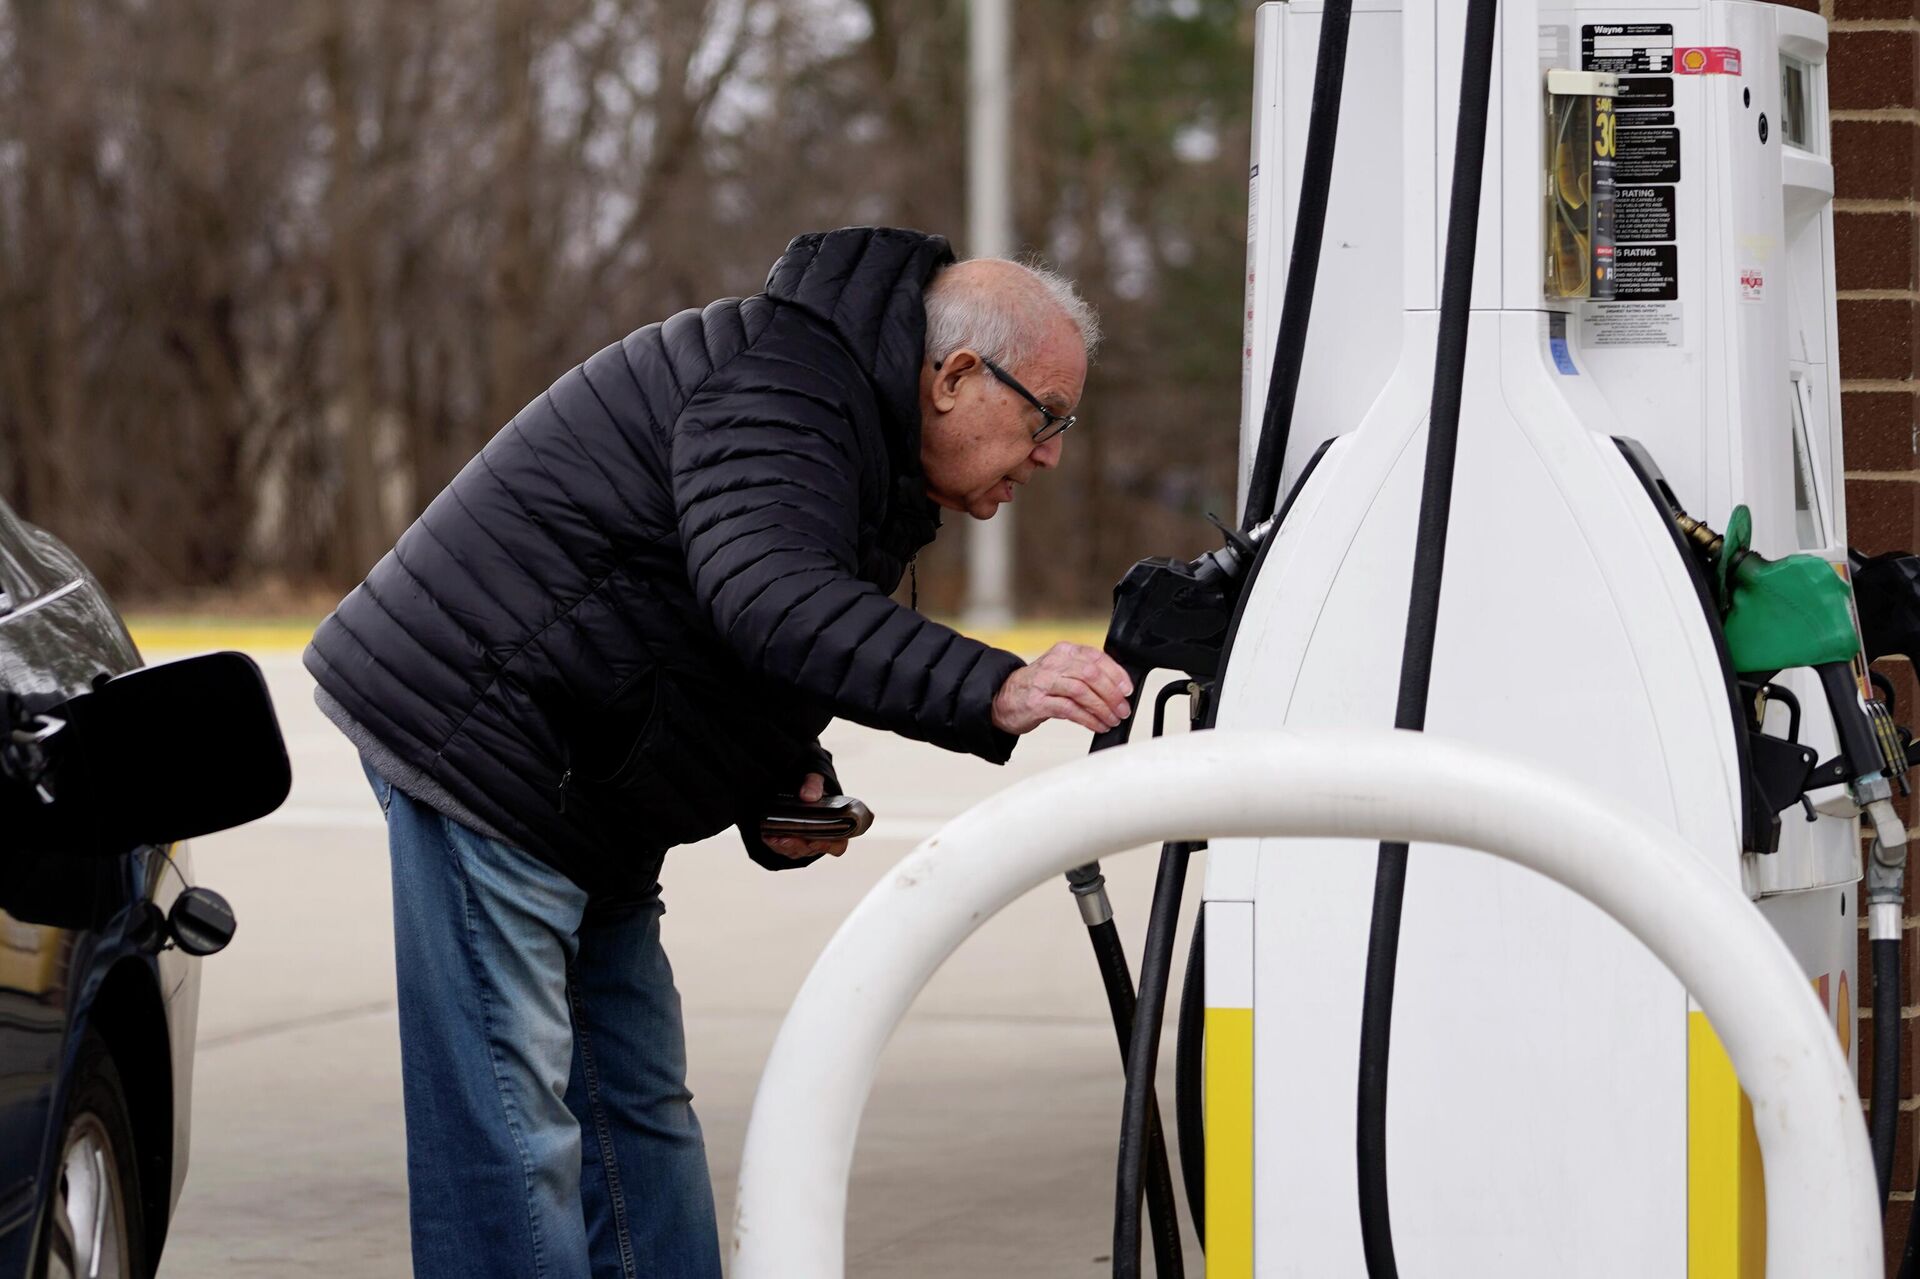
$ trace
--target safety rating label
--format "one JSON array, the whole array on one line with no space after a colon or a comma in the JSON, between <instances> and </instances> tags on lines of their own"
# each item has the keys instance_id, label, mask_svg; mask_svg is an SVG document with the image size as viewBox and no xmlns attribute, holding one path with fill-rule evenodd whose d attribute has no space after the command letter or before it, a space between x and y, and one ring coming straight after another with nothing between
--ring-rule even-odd
<instances>
[{"instance_id":1,"label":"safety rating label","mask_svg":"<svg viewBox=\"0 0 1920 1279\"><path fill-rule=\"evenodd\" d=\"M1581 309L1580 345L1584 349L1650 347L1676 348L1682 345L1681 307L1678 302L1594 303Z\"/></svg>"},{"instance_id":2,"label":"safety rating label","mask_svg":"<svg viewBox=\"0 0 1920 1279\"><path fill-rule=\"evenodd\" d=\"M1676 190L1673 186L1622 186L1616 188L1614 210L1614 231L1616 244L1624 244L1675 240Z\"/></svg>"},{"instance_id":3,"label":"safety rating label","mask_svg":"<svg viewBox=\"0 0 1920 1279\"><path fill-rule=\"evenodd\" d=\"M1582 64L1584 69L1622 73L1669 73L1673 70L1674 45L1672 24L1647 23L1643 24L1590 24L1582 27Z\"/></svg>"},{"instance_id":4,"label":"safety rating label","mask_svg":"<svg viewBox=\"0 0 1920 1279\"><path fill-rule=\"evenodd\" d=\"M1615 255L1615 298L1622 300L1672 301L1678 298L1678 252L1675 244L1655 244L1651 245L1617 245Z\"/></svg>"}]
</instances>

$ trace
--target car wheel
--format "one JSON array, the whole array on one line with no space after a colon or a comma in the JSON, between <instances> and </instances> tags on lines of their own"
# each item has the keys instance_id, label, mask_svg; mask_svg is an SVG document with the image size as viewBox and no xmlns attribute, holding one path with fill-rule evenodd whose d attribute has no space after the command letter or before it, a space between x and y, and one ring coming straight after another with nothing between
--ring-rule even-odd
<instances>
[{"instance_id":1,"label":"car wheel","mask_svg":"<svg viewBox=\"0 0 1920 1279\"><path fill-rule=\"evenodd\" d=\"M49 1197L39 1273L42 1279L144 1279L147 1274L140 1192L131 1125L119 1073L102 1037L89 1029L84 1038L72 1073L53 1191Z\"/></svg>"}]
</instances>

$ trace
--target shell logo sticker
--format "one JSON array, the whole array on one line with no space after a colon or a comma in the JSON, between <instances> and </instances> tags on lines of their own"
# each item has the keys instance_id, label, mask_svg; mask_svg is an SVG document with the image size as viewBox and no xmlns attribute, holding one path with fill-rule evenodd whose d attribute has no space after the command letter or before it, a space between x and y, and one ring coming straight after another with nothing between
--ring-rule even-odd
<instances>
[{"instance_id":1,"label":"shell logo sticker","mask_svg":"<svg viewBox=\"0 0 1920 1279\"><path fill-rule=\"evenodd\" d=\"M1677 47L1673 52L1673 72L1682 75L1742 75L1741 51L1737 48L1723 46Z\"/></svg>"}]
</instances>

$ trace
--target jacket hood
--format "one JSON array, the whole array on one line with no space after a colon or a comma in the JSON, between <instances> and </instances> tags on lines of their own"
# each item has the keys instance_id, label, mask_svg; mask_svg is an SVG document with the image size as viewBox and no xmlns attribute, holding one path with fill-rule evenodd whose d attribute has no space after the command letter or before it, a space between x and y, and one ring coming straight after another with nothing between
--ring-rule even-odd
<instances>
[{"instance_id":1,"label":"jacket hood","mask_svg":"<svg viewBox=\"0 0 1920 1279\"><path fill-rule=\"evenodd\" d=\"M769 273L765 293L774 300L800 307L819 317L835 331L872 380L901 455L895 467L919 474L919 377L924 358L926 321L922 292L935 273L955 260L946 238L901 228L856 227L801 235L793 240Z\"/></svg>"}]
</instances>

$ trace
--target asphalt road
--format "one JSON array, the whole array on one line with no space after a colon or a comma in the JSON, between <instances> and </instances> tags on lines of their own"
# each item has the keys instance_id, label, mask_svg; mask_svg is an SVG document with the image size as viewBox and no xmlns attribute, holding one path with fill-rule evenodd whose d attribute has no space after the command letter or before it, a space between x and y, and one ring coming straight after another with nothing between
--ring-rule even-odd
<instances>
[{"instance_id":1,"label":"asphalt road","mask_svg":"<svg viewBox=\"0 0 1920 1279\"><path fill-rule=\"evenodd\" d=\"M285 807L262 823L195 842L196 878L229 897L240 921L235 942L203 968L190 1173L160 1272L162 1278L328 1275L372 1279L409 1274L388 874L383 825L349 744L319 715L295 654L262 654L294 762L294 790ZM1116 1046L1083 928L1065 887L1048 885L986 925L936 976L887 1052L863 1125L849 1204L849 1275L946 1277L1096 1275L1107 1272L1120 1084ZM664 872L666 942L687 1012L691 1084L706 1132L722 1230L726 1232L751 1096L784 1010L831 931L885 870L951 816L1018 779L1084 754L1086 732L1052 725L1028 737L1005 769L858 728L837 725L827 735L845 785L875 809L877 825L846 857L776 876L754 866L730 837L675 851ZM1137 851L1107 864L1130 954L1137 958L1152 880L1152 856Z\"/></svg>"}]
</instances>

